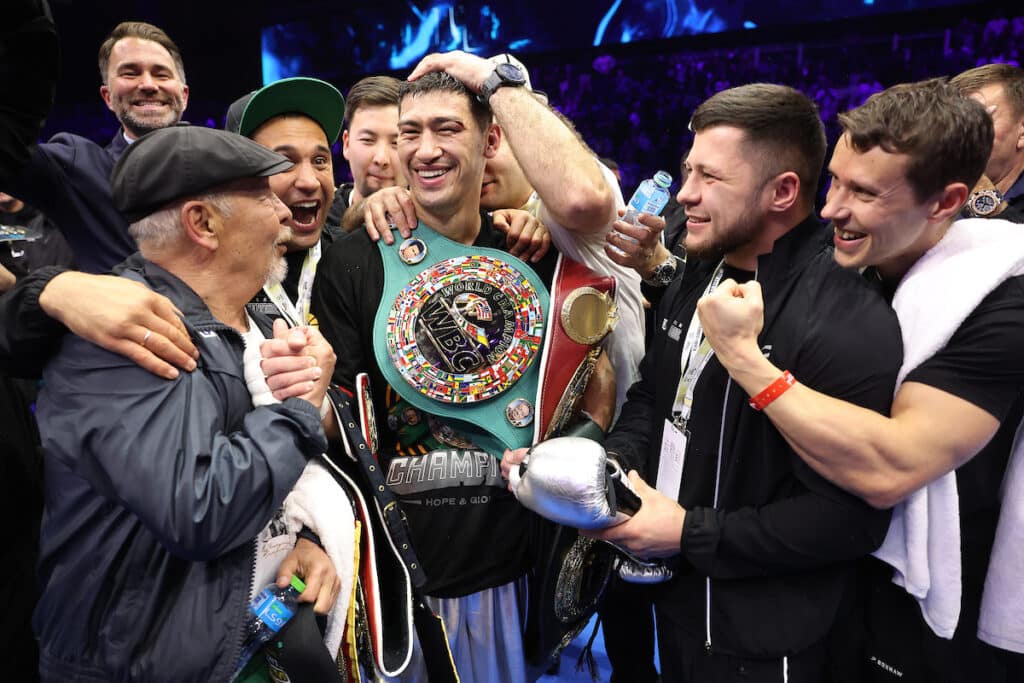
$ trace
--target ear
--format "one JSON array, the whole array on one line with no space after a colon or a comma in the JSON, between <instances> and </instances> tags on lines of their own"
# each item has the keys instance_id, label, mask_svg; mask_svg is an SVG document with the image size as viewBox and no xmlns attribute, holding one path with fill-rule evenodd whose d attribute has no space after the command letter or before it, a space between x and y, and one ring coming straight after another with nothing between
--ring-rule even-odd
<instances>
[{"instance_id":1,"label":"ear","mask_svg":"<svg viewBox=\"0 0 1024 683\"><path fill-rule=\"evenodd\" d=\"M343 156L347 161L349 158L349 130L345 128L342 132L342 152Z\"/></svg>"},{"instance_id":2,"label":"ear","mask_svg":"<svg viewBox=\"0 0 1024 683\"><path fill-rule=\"evenodd\" d=\"M784 212L788 210L799 201L801 187L799 177L794 171L787 171L777 175L769 181L768 188L771 193L769 200L769 212Z\"/></svg>"},{"instance_id":3,"label":"ear","mask_svg":"<svg viewBox=\"0 0 1024 683\"><path fill-rule=\"evenodd\" d=\"M928 215L928 220L937 223L945 222L956 217L967 200L970 191L965 183L950 183L938 195Z\"/></svg>"},{"instance_id":4,"label":"ear","mask_svg":"<svg viewBox=\"0 0 1024 683\"><path fill-rule=\"evenodd\" d=\"M108 109L113 110L111 103L111 98L110 89L108 85L104 84L105 85L101 85L99 89L100 95Z\"/></svg>"},{"instance_id":5,"label":"ear","mask_svg":"<svg viewBox=\"0 0 1024 683\"><path fill-rule=\"evenodd\" d=\"M1016 149L1019 151L1024 150L1024 117L1023 115L1017 123L1017 132Z\"/></svg>"},{"instance_id":6,"label":"ear","mask_svg":"<svg viewBox=\"0 0 1024 683\"><path fill-rule=\"evenodd\" d=\"M207 203L197 200L193 200L184 203L180 210L180 217L186 239L191 243L211 252L215 252L219 245L219 237L223 224L221 216Z\"/></svg>"},{"instance_id":7,"label":"ear","mask_svg":"<svg viewBox=\"0 0 1024 683\"><path fill-rule=\"evenodd\" d=\"M183 113L186 108L187 108L189 96L189 89L188 85L183 85L182 90L182 109Z\"/></svg>"},{"instance_id":8,"label":"ear","mask_svg":"<svg viewBox=\"0 0 1024 683\"><path fill-rule=\"evenodd\" d=\"M484 157L489 159L494 157L503 142L502 132L500 127L497 124L491 123L485 135L484 144Z\"/></svg>"}]
</instances>

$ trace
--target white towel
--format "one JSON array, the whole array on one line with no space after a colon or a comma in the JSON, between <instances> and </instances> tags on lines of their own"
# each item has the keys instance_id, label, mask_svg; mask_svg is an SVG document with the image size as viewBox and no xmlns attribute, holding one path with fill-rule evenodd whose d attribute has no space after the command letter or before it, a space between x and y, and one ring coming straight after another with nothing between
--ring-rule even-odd
<instances>
[{"instance_id":1,"label":"white towel","mask_svg":"<svg viewBox=\"0 0 1024 683\"><path fill-rule=\"evenodd\" d=\"M284 502L285 520L290 531L298 530L304 525L315 532L320 538L324 550L333 563L341 585L338 597L329 613L324 641L333 658L337 658L345 626L355 576L354 555L354 515L347 495L325 468L317 461L311 459ZM260 364L262 358L256 338L247 337L243 362L245 379L255 406L277 403L266 383ZM250 330L257 329L250 319Z\"/></svg>"},{"instance_id":2,"label":"white towel","mask_svg":"<svg viewBox=\"0 0 1024 683\"><path fill-rule=\"evenodd\" d=\"M900 283L892 303L902 328L904 359L897 381L897 389L909 373L944 347L958 328L989 293L1009 277L1024 273L1024 228L1002 220L966 219L954 223L940 242L916 262ZM924 487L896 506L886 539L874 554L895 568L894 581L918 600L926 623L942 638L952 638L959 618L962 588L961 573L959 507L955 475L951 472Z\"/></svg>"},{"instance_id":3,"label":"white towel","mask_svg":"<svg viewBox=\"0 0 1024 683\"><path fill-rule=\"evenodd\" d=\"M1024 653L1024 444L1022 440L1023 423L1017 433L1001 492L1001 511L985 584L980 613L978 634L980 639L996 647L1018 653Z\"/></svg>"}]
</instances>

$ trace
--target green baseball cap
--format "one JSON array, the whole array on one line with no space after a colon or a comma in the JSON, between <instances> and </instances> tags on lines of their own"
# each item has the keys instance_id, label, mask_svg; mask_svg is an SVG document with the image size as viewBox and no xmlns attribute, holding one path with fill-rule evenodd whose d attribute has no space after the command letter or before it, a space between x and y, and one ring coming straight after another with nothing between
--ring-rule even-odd
<instances>
[{"instance_id":1,"label":"green baseball cap","mask_svg":"<svg viewBox=\"0 0 1024 683\"><path fill-rule=\"evenodd\" d=\"M295 113L307 116L317 122L324 131L329 143L333 144L339 138L344 118L344 98L337 88L323 80L306 77L293 77L276 81L237 99L227 110L225 129L249 138L258 128L269 120L282 114Z\"/></svg>"}]
</instances>

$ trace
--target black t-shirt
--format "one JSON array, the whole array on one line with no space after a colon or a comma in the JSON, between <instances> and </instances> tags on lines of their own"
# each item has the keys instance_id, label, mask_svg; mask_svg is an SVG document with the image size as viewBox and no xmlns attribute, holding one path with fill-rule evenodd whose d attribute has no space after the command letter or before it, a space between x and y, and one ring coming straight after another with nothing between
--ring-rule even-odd
<instances>
[{"instance_id":1,"label":"black t-shirt","mask_svg":"<svg viewBox=\"0 0 1024 683\"><path fill-rule=\"evenodd\" d=\"M373 323L383 290L384 271L378 247L359 229L329 249L317 270L311 310L318 319L321 331L337 353L334 381L351 390L358 372L369 373L387 481L399 499L408 520L417 555L427 575L426 594L442 597L462 596L511 581L525 573L529 514L511 495L500 475L498 455L467 448L462 436L441 421L410 406L385 382L373 355ZM503 248L505 238L494 230L490 217L482 213L482 227L474 245ZM552 250L539 264L530 264L546 283L551 283L557 254Z\"/></svg>"},{"instance_id":2,"label":"black t-shirt","mask_svg":"<svg viewBox=\"0 0 1024 683\"><path fill-rule=\"evenodd\" d=\"M967 603L980 599L1000 508L999 492L1024 404L1024 275L1006 280L986 297L959 327L945 347L908 374L905 381L925 384L962 398L984 410L1002 423L990 442L967 463L956 470L961 517L964 598Z\"/></svg>"}]
</instances>

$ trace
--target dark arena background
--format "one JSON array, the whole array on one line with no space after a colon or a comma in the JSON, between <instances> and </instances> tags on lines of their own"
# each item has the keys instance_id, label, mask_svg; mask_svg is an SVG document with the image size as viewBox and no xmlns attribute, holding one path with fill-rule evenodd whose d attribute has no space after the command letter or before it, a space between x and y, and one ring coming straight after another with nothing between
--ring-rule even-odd
<instances>
[{"instance_id":1,"label":"dark arena background","mask_svg":"<svg viewBox=\"0 0 1024 683\"><path fill-rule=\"evenodd\" d=\"M832 140L836 114L861 103L871 93L898 82L948 74L991 61L1021 63L1024 46L1024 2L957 2L953 0L841 0L837 2L665 0L531 0L527 2L384 0L201 2L194 0L51 1L61 35L63 72L56 104L43 137L67 129L106 143L118 125L98 96L99 77L94 60L99 43L117 22L129 19L146 20L165 28L182 49L191 93L185 118L195 124L221 126L227 105L238 96L278 77L313 75L332 82L344 92L359 77L380 72L405 77L419 58L431 52L462 49L486 56L506 51L518 55L529 67L534 87L547 92L553 105L572 119L594 151L621 164L625 193L659 167L678 175L679 160L689 145L688 115L700 101L722 88L758 81L790 84L815 98ZM337 153L335 166L339 182L348 178L345 161Z\"/></svg>"}]
</instances>

